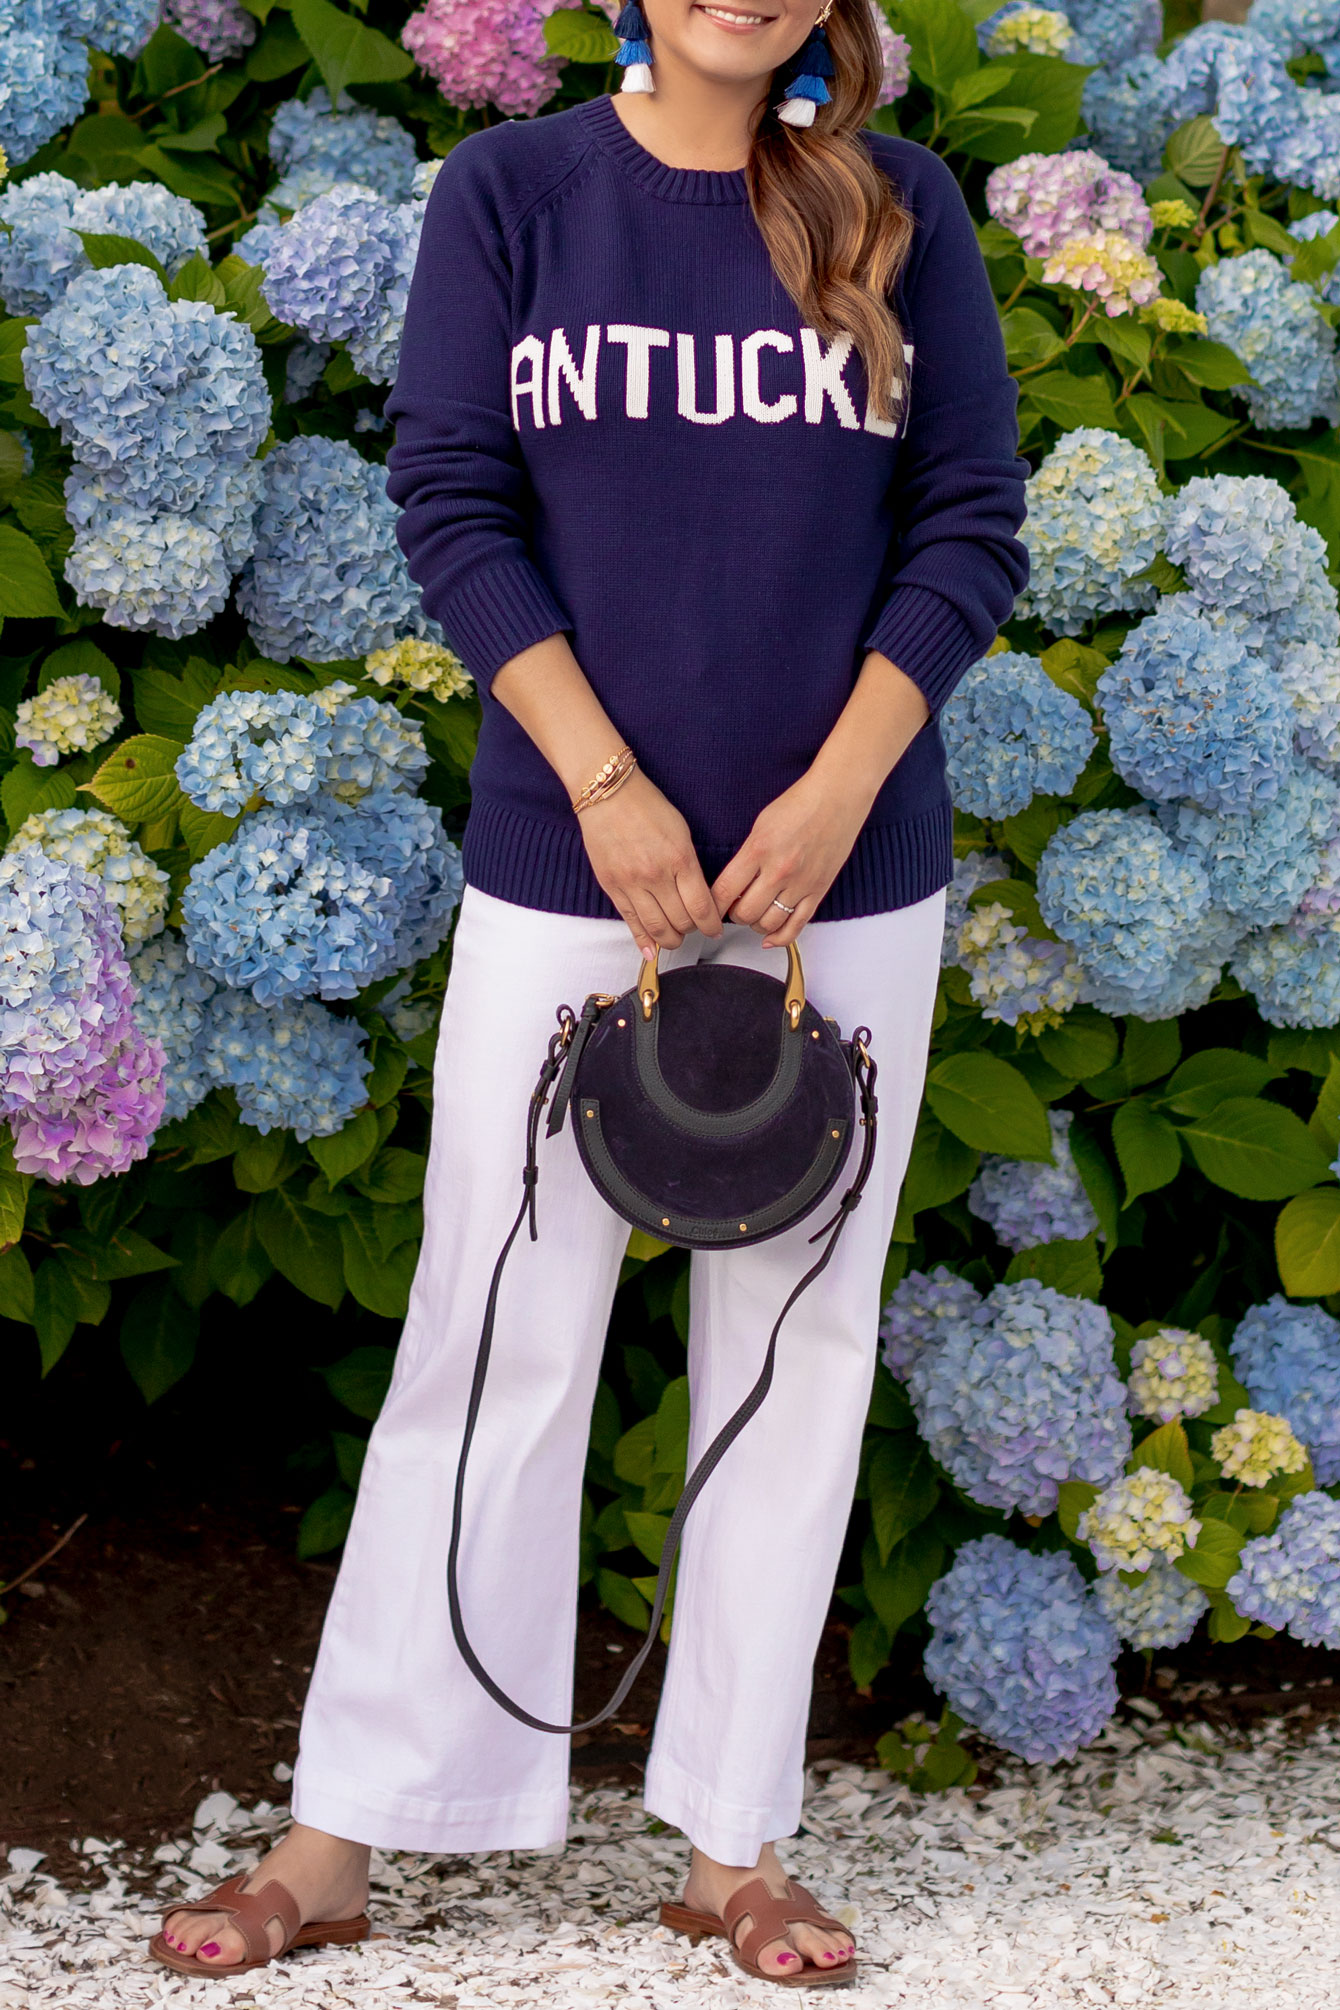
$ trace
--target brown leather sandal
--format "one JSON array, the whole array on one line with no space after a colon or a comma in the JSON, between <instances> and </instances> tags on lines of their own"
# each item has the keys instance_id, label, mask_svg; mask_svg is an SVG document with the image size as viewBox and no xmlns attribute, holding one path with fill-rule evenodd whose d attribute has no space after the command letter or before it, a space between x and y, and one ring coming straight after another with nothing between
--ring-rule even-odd
<instances>
[{"instance_id":1,"label":"brown leather sandal","mask_svg":"<svg viewBox=\"0 0 1340 2010\"><path fill-rule=\"evenodd\" d=\"M192 1902L177 1901L164 1908L164 1927L169 1916L183 1912L227 1914L246 1944L248 1959L236 1963L205 1962L172 1947L161 1930L150 1942L149 1952L156 1960L180 1973L205 1976L235 1975L265 1965L295 1948L352 1944L369 1938L371 1925L365 1913L346 1920L302 1923L298 1904L284 1885L273 1877L253 1893L241 1890L249 1872L244 1871L224 1882L203 1898ZM278 1919L284 1936L279 1949L271 1953L267 1929L271 1921Z\"/></svg>"},{"instance_id":2,"label":"brown leather sandal","mask_svg":"<svg viewBox=\"0 0 1340 2010\"><path fill-rule=\"evenodd\" d=\"M661 1923L688 1936L693 1943L705 1936L720 1935L730 1940L734 1961L751 1976L784 1986L809 1987L843 1984L856 1980L859 1964L853 1959L829 1969L804 1958L794 1975L764 1971L758 1964L758 1956L770 1942L784 1937L790 1924L803 1923L845 1933L841 1922L824 1912L810 1893L793 1879L787 1877L787 1897L776 1897L761 1876L742 1885L731 1894L720 1916L673 1901L663 1901L660 1910ZM737 1941L736 1929L746 1915L753 1921L747 1932Z\"/></svg>"}]
</instances>

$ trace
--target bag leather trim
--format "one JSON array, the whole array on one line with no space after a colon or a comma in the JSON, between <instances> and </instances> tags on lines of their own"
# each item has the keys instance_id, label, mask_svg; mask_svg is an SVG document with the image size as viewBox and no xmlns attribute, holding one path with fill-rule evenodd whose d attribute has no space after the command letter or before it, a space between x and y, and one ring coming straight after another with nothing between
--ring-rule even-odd
<instances>
[{"instance_id":1,"label":"bag leather trim","mask_svg":"<svg viewBox=\"0 0 1340 2010\"><path fill-rule=\"evenodd\" d=\"M658 1240L688 1247L746 1246L752 1241L763 1239L800 1219L835 1180L850 1144L851 1117L831 1116L825 1120L823 1141L809 1170L787 1194L748 1215L748 1233L742 1233L739 1214L724 1219L668 1214L663 1207L648 1199L618 1171L604 1139L598 1099L582 1097L574 1121L581 1153L591 1177L617 1212Z\"/></svg>"},{"instance_id":2,"label":"bag leather trim","mask_svg":"<svg viewBox=\"0 0 1340 2010\"><path fill-rule=\"evenodd\" d=\"M806 1020L802 1019L801 1028L793 1033L779 1012L779 1054L776 1070L767 1088L755 1100L732 1111L703 1111L685 1102L670 1089L660 1070L658 1037L659 1010L654 1010L650 1021L645 1019L639 1006L630 1012L634 1033L634 1057L639 1083L651 1103L671 1125L690 1136L734 1138L753 1130L780 1114L794 1095L804 1060Z\"/></svg>"}]
</instances>

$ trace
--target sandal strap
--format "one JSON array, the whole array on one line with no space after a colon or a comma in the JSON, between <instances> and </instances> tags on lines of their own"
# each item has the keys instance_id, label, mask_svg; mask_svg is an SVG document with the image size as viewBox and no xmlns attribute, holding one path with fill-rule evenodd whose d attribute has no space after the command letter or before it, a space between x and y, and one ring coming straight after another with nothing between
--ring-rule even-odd
<instances>
[{"instance_id":1,"label":"sandal strap","mask_svg":"<svg viewBox=\"0 0 1340 2010\"><path fill-rule=\"evenodd\" d=\"M168 1905L164 1912L165 1919L173 1912L222 1913L230 1917L243 1939L249 1961L262 1962L288 1951L302 1928L301 1910L288 1889L274 1877L252 1893L241 1889L249 1872L243 1871L220 1885L199 1900ZM273 1957L267 1930L270 1920L279 1919L283 1938Z\"/></svg>"},{"instance_id":2,"label":"sandal strap","mask_svg":"<svg viewBox=\"0 0 1340 2010\"><path fill-rule=\"evenodd\" d=\"M721 1917L733 1945L745 1961L757 1966L760 1953L768 1943L785 1936L790 1925L801 1922L843 1932L841 1922L826 1914L807 1890L788 1877L788 1895L780 1898L771 1892L763 1878L759 1877L737 1888L723 1905ZM744 1915L749 1915L753 1923L740 1940L736 1939L736 1929Z\"/></svg>"}]
</instances>

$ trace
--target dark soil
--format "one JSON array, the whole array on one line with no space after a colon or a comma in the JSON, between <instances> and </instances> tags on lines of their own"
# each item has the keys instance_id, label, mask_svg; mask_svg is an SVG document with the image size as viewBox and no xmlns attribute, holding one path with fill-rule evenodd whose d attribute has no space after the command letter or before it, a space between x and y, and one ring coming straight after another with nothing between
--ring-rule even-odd
<instances>
[{"instance_id":1,"label":"dark soil","mask_svg":"<svg viewBox=\"0 0 1340 2010\"><path fill-rule=\"evenodd\" d=\"M272 1768L294 1758L300 1709L336 1564L329 1560L298 1562L292 1552L299 1508L244 1477L211 1482L211 1498L147 1467L113 1486L104 1472L77 1491L67 1477L55 1488L26 1461L0 1462L6 1508L0 1544L0 1583L13 1580L85 1512L88 1516L57 1555L5 1601L10 1617L0 1633L0 1844L44 1849L51 1869L72 1882L87 1881L87 1866L69 1846L90 1834L142 1847L182 1833L203 1794L222 1787L243 1803L286 1797ZM1143 1692L1169 1717L1200 1716L1239 1730L1266 1713L1288 1713L1303 1727L1316 1715L1340 1712L1340 1655L1248 1639L1229 1649L1197 1643L1154 1661L1128 1654L1119 1668L1126 1694ZM854 1692L846 1667L846 1630L836 1616L825 1633L816 1669L809 1757L873 1760L876 1739L901 1715L939 1705L922 1678L912 1640L868 1697ZM616 1724L574 1739L574 1777L585 1784L639 1781L661 1673L658 1648ZM577 1709L586 1715L602 1704L637 1637L600 1609L584 1613L579 1631Z\"/></svg>"}]
</instances>

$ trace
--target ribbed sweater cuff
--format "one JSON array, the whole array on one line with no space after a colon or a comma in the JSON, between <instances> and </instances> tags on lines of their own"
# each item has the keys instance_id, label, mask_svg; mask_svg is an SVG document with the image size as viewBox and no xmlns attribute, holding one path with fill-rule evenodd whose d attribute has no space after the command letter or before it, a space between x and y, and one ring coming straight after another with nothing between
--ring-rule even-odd
<instances>
[{"instance_id":1,"label":"ribbed sweater cuff","mask_svg":"<svg viewBox=\"0 0 1340 2010\"><path fill-rule=\"evenodd\" d=\"M917 684L935 717L969 666L981 655L967 622L950 602L933 590L911 583L896 587L864 641L864 648L878 650Z\"/></svg>"},{"instance_id":2,"label":"ribbed sweater cuff","mask_svg":"<svg viewBox=\"0 0 1340 2010\"><path fill-rule=\"evenodd\" d=\"M448 639L481 689L486 689L501 666L520 652L551 635L569 630L572 625L534 567L523 559L470 573L433 609Z\"/></svg>"}]
</instances>

